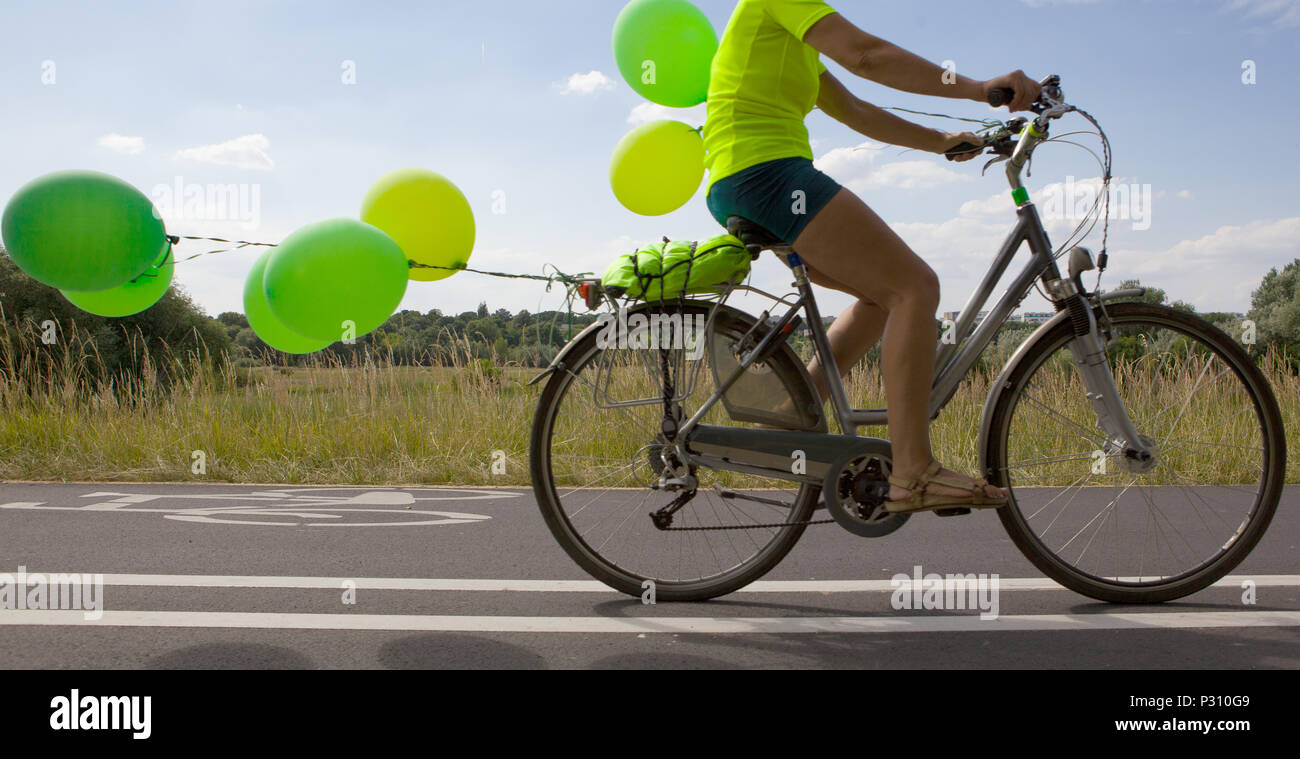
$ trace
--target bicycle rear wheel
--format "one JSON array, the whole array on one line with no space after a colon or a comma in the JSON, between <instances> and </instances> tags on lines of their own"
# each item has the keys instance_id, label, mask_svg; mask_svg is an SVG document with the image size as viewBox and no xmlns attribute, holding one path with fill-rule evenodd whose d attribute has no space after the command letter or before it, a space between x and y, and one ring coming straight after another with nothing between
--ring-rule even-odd
<instances>
[{"instance_id":1,"label":"bicycle rear wheel","mask_svg":"<svg viewBox=\"0 0 1300 759\"><path fill-rule=\"evenodd\" d=\"M1120 603L1151 603L1172 600L1203 589L1223 577L1249 553L1267 528L1281 495L1287 451L1280 413L1269 383L1250 355L1228 335L1196 316L1170 308L1136 303L1107 305L1113 333L1106 349L1120 395L1137 429L1158 452L1153 466L1129 461L1109 444L1099 426L1067 346L1074 334L1066 321L1031 346L1008 376L990 417L985 457L990 480L1012 490L1012 503L998 513L1012 540L1041 571L1068 588L1097 599Z\"/></svg>"},{"instance_id":2,"label":"bicycle rear wheel","mask_svg":"<svg viewBox=\"0 0 1300 759\"><path fill-rule=\"evenodd\" d=\"M819 488L768 478L691 467L690 474L699 480L695 496L675 514L669 530L656 525L650 515L670 503L679 494L650 488L664 470L665 366L681 420L690 417L715 389L709 365L712 348L696 352L679 347L666 350L604 345L595 332L570 349L562 369L551 376L542 392L532 431L530 463L535 496L550 531L573 560L594 577L623 593L641 595L652 580L658 601L698 601L730 593L756 580L777 564L797 542L816 504ZM748 314L719 305L709 340L728 345L741 339L756 322ZM786 347L754 372L773 372L786 387L811 389L807 374L793 352ZM641 313L706 320L711 306L690 304L648 308ZM711 424L731 424L719 402L704 421Z\"/></svg>"}]
</instances>

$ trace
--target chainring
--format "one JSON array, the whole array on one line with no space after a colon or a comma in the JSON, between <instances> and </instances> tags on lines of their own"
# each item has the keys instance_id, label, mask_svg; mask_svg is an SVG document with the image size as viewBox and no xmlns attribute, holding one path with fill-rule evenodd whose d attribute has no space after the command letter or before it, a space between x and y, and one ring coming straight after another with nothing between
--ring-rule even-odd
<instances>
[{"instance_id":1,"label":"chainring","mask_svg":"<svg viewBox=\"0 0 1300 759\"><path fill-rule=\"evenodd\" d=\"M888 441L871 438L862 438L835 461L827 470L822 491L826 507L837 524L853 534L862 537L882 537L897 531L908 519L910 514L891 514L886 509L890 486L888 480L892 467L891 449Z\"/></svg>"}]
</instances>

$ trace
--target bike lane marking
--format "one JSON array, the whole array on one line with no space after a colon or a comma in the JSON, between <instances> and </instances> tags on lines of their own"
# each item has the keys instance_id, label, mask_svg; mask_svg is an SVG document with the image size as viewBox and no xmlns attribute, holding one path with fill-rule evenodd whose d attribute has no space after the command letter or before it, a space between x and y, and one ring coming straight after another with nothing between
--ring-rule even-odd
<instances>
[{"instance_id":1,"label":"bike lane marking","mask_svg":"<svg viewBox=\"0 0 1300 759\"><path fill-rule=\"evenodd\" d=\"M282 488L262 491L167 493L125 493L113 491L99 491L79 495L83 499L99 499L95 503L80 505L49 505L45 502L14 502L0 504L0 510L17 510L108 513L121 514L160 514L166 519L186 522L225 525L309 527L407 527L474 523L491 519L489 515L415 508L421 502L483 500L518 498L521 494L502 490L434 489L387 489L338 487ZM166 507L167 499L186 501L234 501L237 505ZM381 518L390 521L347 521L349 515L375 520Z\"/></svg>"},{"instance_id":2,"label":"bike lane marking","mask_svg":"<svg viewBox=\"0 0 1300 759\"><path fill-rule=\"evenodd\" d=\"M179 587L299 589L337 589L346 581L358 589L379 590L477 592L543 592L618 593L603 583L593 580L538 580L453 578L439 579L411 578L376 578L154 574L105 573L101 575L105 586L142 587ZM896 583L892 580L759 580L734 593L859 593L905 591L912 589L912 581ZM1257 587L1300 587L1300 575L1230 575L1209 586L1239 588L1247 581ZM997 585L998 591L1067 591L1064 587L1047 578L1000 578ZM966 588L978 590L992 589L992 583L975 581L967 584ZM28 568L27 575L40 574L52 576L62 573L50 572L39 573ZM96 573L76 573L99 577Z\"/></svg>"},{"instance_id":3,"label":"bike lane marking","mask_svg":"<svg viewBox=\"0 0 1300 759\"><path fill-rule=\"evenodd\" d=\"M977 616L808 617L695 618L689 617L620 617L470 616L236 612L104 611L99 619L88 621L80 610L4 610L0 612L0 626L206 628L510 633L667 634L874 634L932 632L1026 632L1250 628L1265 627L1300 627L1300 611L1185 612L1012 615L985 620Z\"/></svg>"}]
</instances>

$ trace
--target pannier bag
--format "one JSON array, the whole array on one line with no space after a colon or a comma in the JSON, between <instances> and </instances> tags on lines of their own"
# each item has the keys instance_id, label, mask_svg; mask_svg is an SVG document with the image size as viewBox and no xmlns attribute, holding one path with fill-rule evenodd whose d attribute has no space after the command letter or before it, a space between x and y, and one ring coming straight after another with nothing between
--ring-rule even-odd
<instances>
[{"instance_id":1,"label":"pannier bag","mask_svg":"<svg viewBox=\"0 0 1300 759\"><path fill-rule=\"evenodd\" d=\"M729 283L738 284L749 275L752 258L740 240L730 234L723 234L701 242L674 241L664 240L619 257L606 270L601 281L602 289L615 298L626 297L653 302L675 299L683 295L702 293L716 293L719 286Z\"/></svg>"}]
</instances>

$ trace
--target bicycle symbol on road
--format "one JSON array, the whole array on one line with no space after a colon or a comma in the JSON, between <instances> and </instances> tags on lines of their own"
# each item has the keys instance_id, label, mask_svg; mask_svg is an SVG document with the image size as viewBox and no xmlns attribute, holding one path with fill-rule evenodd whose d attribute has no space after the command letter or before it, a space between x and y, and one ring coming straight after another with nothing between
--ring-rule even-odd
<instances>
[{"instance_id":1,"label":"bicycle symbol on road","mask_svg":"<svg viewBox=\"0 0 1300 759\"><path fill-rule=\"evenodd\" d=\"M13 510L18 509L129 514L161 514L165 519L205 524L297 527L409 527L476 523L491 519L489 515L429 509L424 502L481 500L514 498L520 495L508 491L444 488L421 490L359 488L280 488L251 492L129 493L101 491L80 495L84 499L96 499L93 503L70 506L47 505L42 502L21 502L0 504L0 509ZM167 504L172 499L187 501L220 500L224 505L181 506Z\"/></svg>"}]
</instances>

